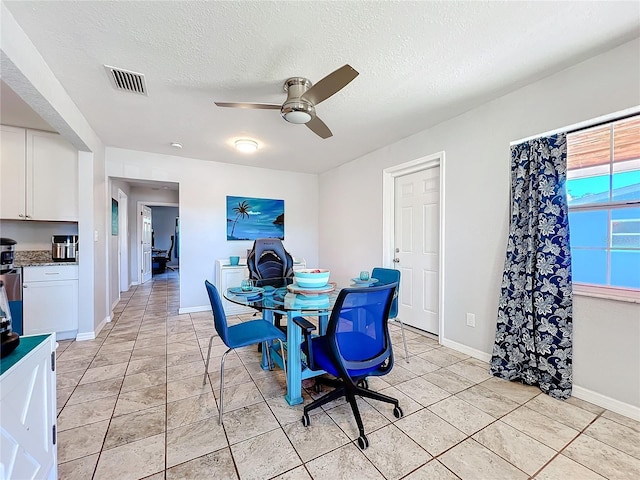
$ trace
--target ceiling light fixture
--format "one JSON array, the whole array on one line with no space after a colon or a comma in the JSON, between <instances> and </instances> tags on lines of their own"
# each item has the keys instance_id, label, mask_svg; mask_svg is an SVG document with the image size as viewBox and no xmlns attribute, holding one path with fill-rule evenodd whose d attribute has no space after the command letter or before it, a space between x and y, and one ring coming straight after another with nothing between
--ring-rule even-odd
<instances>
[{"instance_id":1,"label":"ceiling light fixture","mask_svg":"<svg viewBox=\"0 0 640 480\"><path fill-rule=\"evenodd\" d=\"M176 142L173 142L169 145L171 146L178 149L182 149L183 147L184 146L180 143Z\"/></svg>"},{"instance_id":2,"label":"ceiling light fixture","mask_svg":"<svg viewBox=\"0 0 640 480\"><path fill-rule=\"evenodd\" d=\"M247 139L239 139L235 141L235 146L238 151L245 153L252 153L258 150L258 143L253 140Z\"/></svg>"}]
</instances>

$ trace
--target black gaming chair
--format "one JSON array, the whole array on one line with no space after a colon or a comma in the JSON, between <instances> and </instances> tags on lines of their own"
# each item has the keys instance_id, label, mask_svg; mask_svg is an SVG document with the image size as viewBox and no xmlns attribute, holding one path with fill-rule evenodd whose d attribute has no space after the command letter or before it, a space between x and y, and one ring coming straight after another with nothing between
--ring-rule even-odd
<instances>
[{"instance_id":1,"label":"black gaming chair","mask_svg":"<svg viewBox=\"0 0 640 480\"><path fill-rule=\"evenodd\" d=\"M255 240L247 259L247 264L249 272L249 278L255 281L257 286L273 286L277 288L292 283L294 278L293 263L293 258L285 249L280 239L274 238L261 238ZM285 329L280 326L282 314L274 313L274 324L283 331Z\"/></svg>"},{"instance_id":2,"label":"black gaming chair","mask_svg":"<svg viewBox=\"0 0 640 480\"><path fill-rule=\"evenodd\" d=\"M263 238L255 240L253 247L248 256L247 263L250 278L256 281L261 285L269 285L269 279L283 279L281 278L293 279L293 258L285 249L280 239L274 238Z\"/></svg>"}]
</instances>

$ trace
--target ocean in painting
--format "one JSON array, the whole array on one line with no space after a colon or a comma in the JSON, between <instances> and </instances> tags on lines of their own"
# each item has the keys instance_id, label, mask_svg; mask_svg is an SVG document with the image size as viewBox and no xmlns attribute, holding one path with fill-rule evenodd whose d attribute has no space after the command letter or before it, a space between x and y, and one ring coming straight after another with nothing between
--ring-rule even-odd
<instances>
[{"instance_id":1,"label":"ocean in painting","mask_svg":"<svg viewBox=\"0 0 640 480\"><path fill-rule=\"evenodd\" d=\"M267 199L247 197L227 196L227 240L254 240L258 238L275 238L284 239L284 200Z\"/></svg>"}]
</instances>

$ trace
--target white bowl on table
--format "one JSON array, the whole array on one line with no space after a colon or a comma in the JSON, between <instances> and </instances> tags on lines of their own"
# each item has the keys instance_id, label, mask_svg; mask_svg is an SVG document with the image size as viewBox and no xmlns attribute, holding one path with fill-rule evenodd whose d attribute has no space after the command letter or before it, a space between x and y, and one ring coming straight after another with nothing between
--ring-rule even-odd
<instances>
[{"instance_id":1,"label":"white bowl on table","mask_svg":"<svg viewBox=\"0 0 640 480\"><path fill-rule=\"evenodd\" d=\"M294 271L294 277L297 285L302 288L320 288L326 286L328 283L330 271L326 269L301 269Z\"/></svg>"}]
</instances>

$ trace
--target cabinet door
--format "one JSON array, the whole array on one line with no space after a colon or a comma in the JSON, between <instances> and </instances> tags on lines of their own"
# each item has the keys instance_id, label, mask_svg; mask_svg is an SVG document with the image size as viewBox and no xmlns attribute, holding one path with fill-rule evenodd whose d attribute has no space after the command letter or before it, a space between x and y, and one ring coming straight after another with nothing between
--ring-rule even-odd
<instances>
[{"instance_id":1,"label":"cabinet door","mask_svg":"<svg viewBox=\"0 0 640 480\"><path fill-rule=\"evenodd\" d=\"M248 278L248 270L246 266L239 266L237 267L222 267L220 274L221 280L219 288L219 292L222 298L224 311L227 315L253 312L254 310L250 308L230 302L223 297L224 292L229 288L241 286L242 279Z\"/></svg>"},{"instance_id":2,"label":"cabinet door","mask_svg":"<svg viewBox=\"0 0 640 480\"><path fill-rule=\"evenodd\" d=\"M27 130L27 175L26 204L27 212L36 220L63 221L78 221L78 151L64 139L60 135L47 132Z\"/></svg>"},{"instance_id":3,"label":"cabinet door","mask_svg":"<svg viewBox=\"0 0 640 480\"><path fill-rule=\"evenodd\" d=\"M78 280L63 280L59 281L25 282L23 286L23 330L25 335L29 335L78 330Z\"/></svg>"},{"instance_id":4,"label":"cabinet door","mask_svg":"<svg viewBox=\"0 0 640 480\"><path fill-rule=\"evenodd\" d=\"M53 351L53 339L50 337L28 354L9 372L2 377L0 391L0 460L5 468L3 478L12 479L33 479L56 478L57 466L56 458L57 448L53 441L53 427L56 419L55 374L51 366L51 355Z\"/></svg>"},{"instance_id":5,"label":"cabinet door","mask_svg":"<svg viewBox=\"0 0 640 480\"><path fill-rule=\"evenodd\" d=\"M25 163L26 141L26 133L24 129L6 126L1 126L0 135L0 219L25 219L25 182L26 168Z\"/></svg>"}]
</instances>

